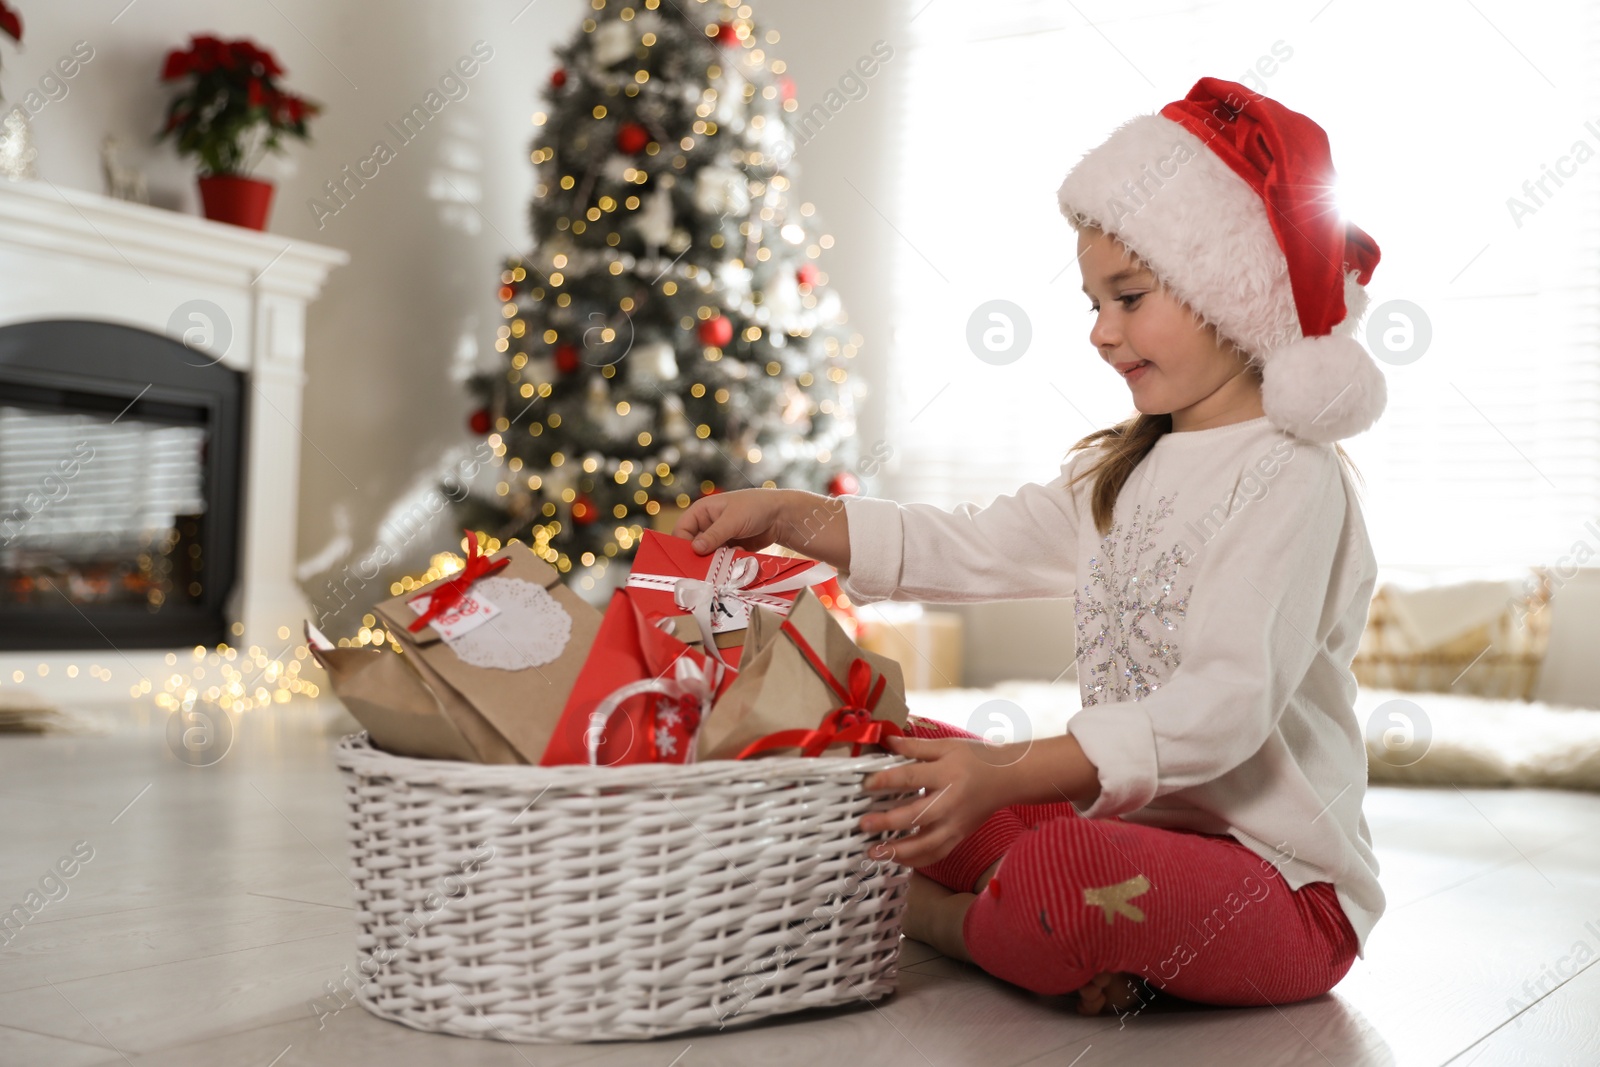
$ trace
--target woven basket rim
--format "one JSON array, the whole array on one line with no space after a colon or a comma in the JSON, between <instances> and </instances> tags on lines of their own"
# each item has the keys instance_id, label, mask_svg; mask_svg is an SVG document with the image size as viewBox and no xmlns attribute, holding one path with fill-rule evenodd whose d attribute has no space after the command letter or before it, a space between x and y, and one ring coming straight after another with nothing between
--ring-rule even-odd
<instances>
[{"instance_id":1,"label":"woven basket rim","mask_svg":"<svg viewBox=\"0 0 1600 1067\"><path fill-rule=\"evenodd\" d=\"M526 764L485 764L454 760L416 758L389 753L374 746L366 730L342 736L334 750L336 765L349 772L383 776L409 783L473 788L542 786L560 788L680 786L709 780L770 782L776 779L808 780L857 776L915 762L912 758L886 753L864 754L860 756L768 757L752 760L708 760L690 764L644 763L612 767L577 764L546 767Z\"/></svg>"}]
</instances>

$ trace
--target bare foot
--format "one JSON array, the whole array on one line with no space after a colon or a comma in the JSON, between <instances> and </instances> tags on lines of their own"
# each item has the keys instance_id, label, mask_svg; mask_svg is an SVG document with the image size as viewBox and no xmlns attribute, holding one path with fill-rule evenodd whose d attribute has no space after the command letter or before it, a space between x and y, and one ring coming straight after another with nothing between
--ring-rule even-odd
<instances>
[{"instance_id":1,"label":"bare foot","mask_svg":"<svg viewBox=\"0 0 1600 1067\"><path fill-rule=\"evenodd\" d=\"M974 894L956 893L913 870L910 881L907 904L902 923L902 932L906 937L928 944L946 956L970 963L971 959L965 948L962 929L966 911L975 898Z\"/></svg>"},{"instance_id":2,"label":"bare foot","mask_svg":"<svg viewBox=\"0 0 1600 1067\"><path fill-rule=\"evenodd\" d=\"M1146 998L1146 990L1135 974L1104 972L1094 976L1088 984L1078 990L1079 1000L1078 1012L1084 1015L1099 1015L1108 1007L1120 1015L1136 1004L1143 1003Z\"/></svg>"}]
</instances>

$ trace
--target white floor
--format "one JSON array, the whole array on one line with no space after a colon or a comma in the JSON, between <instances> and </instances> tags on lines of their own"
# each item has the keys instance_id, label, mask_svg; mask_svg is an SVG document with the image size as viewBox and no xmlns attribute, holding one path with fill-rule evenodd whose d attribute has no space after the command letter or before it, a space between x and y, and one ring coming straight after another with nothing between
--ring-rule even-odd
<instances>
[{"instance_id":1,"label":"white floor","mask_svg":"<svg viewBox=\"0 0 1600 1067\"><path fill-rule=\"evenodd\" d=\"M1067 998L1036 997L906 941L898 993L877 1003L771 1020L747 1029L633 1043L573 1046L515 1045L423 1034L374 1018L355 1004L320 1022L311 1006L355 955L341 829L342 787L328 750L343 719L324 706L300 704L265 715L250 712L230 754L214 767L187 767L171 756L161 718L124 708L118 733L91 738L0 736L0 914L20 903L80 840L94 853L27 925L0 949L0 1065L241 1064L274 1067L315 1064L673 1065L873 1063L889 1065L1248 1064L1598 1064L1600 1048L1600 794L1536 791L1374 788L1367 808L1391 905L1355 968L1330 996L1274 1008L1147 1011L1126 1020L1080 1018Z\"/></svg>"}]
</instances>

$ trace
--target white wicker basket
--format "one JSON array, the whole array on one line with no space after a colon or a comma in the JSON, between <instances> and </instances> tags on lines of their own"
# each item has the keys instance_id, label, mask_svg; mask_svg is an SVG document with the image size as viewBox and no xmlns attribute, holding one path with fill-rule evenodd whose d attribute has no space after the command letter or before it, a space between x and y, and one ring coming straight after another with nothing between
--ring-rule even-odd
<instances>
[{"instance_id":1,"label":"white wicker basket","mask_svg":"<svg viewBox=\"0 0 1600 1067\"><path fill-rule=\"evenodd\" d=\"M374 749L364 733L343 738L335 752L347 784L361 979L356 999L376 1015L423 1030L515 1041L622 1040L734 1025L775 1014L879 998L894 991L909 868L867 857L868 846L890 835L859 832L863 814L892 807L903 797L867 795L860 787L866 774L910 761L885 754L606 767L490 765L399 757Z\"/></svg>"}]
</instances>

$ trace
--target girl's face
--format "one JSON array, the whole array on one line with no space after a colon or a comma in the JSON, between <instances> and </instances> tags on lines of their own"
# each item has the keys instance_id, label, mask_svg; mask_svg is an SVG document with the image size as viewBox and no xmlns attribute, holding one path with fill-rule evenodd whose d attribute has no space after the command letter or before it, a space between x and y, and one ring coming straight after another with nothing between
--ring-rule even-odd
<instances>
[{"instance_id":1,"label":"girl's face","mask_svg":"<svg viewBox=\"0 0 1600 1067\"><path fill-rule=\"evenodd\" d=\"M1167 292L1149 269L1136 262L1123 244L1103 232L1085 226L1078 234L1078 260L1095 319L1089 338L1099 354L1127 383L1137 410L1146 414L1172 414L1174 431L1203 429L1262 416L1259 377L1239 350L1219 337L1213 326L1201 323L1182 302Z\"/></svg>"}]
</instances>

